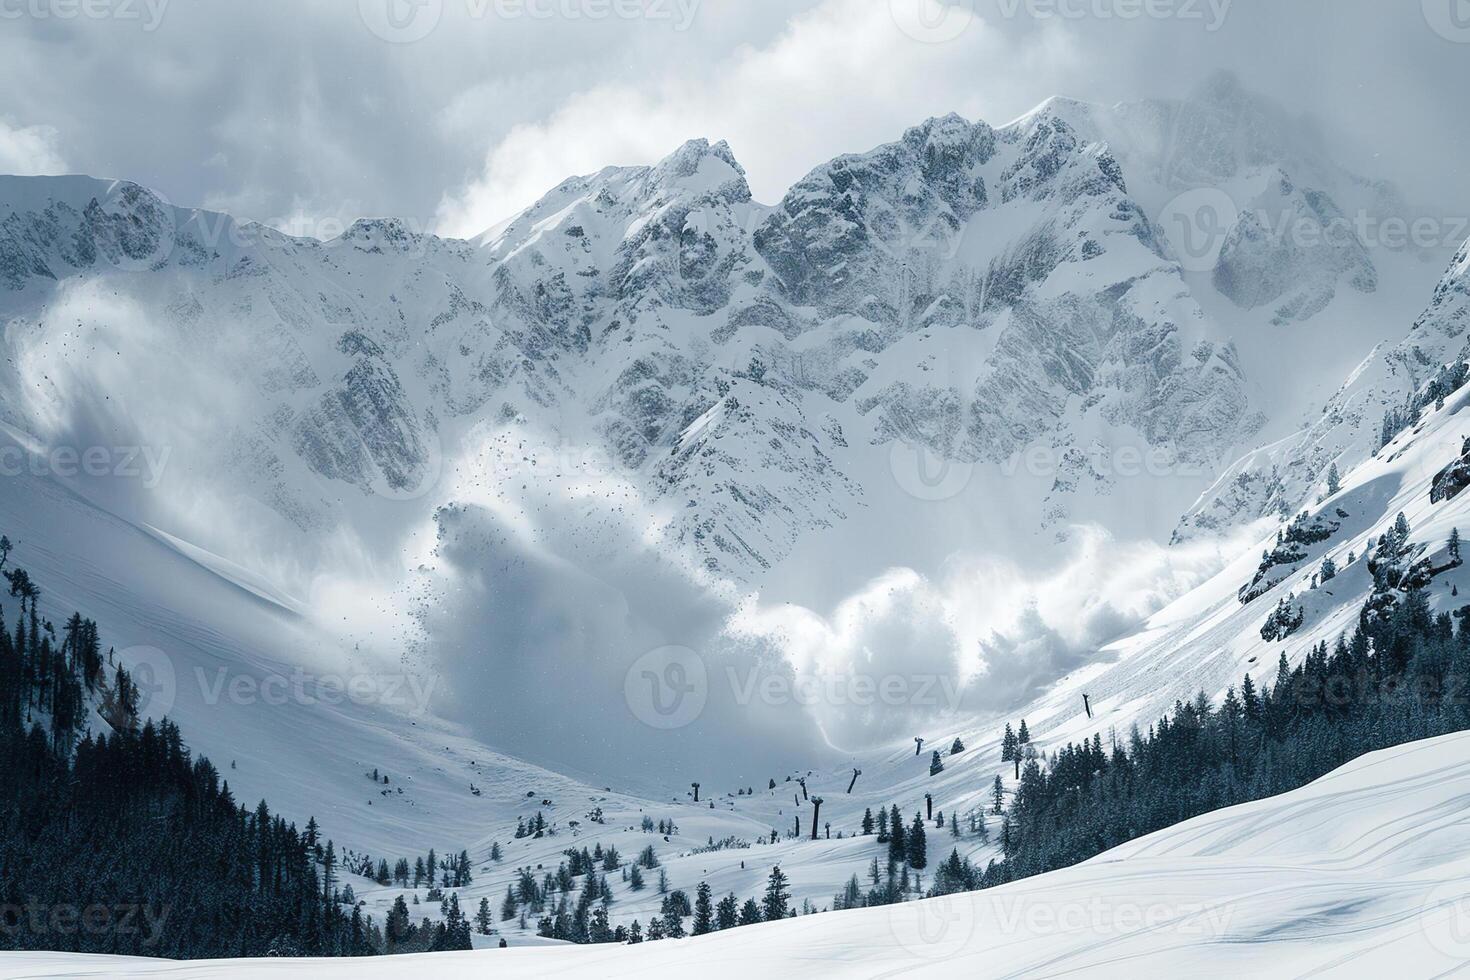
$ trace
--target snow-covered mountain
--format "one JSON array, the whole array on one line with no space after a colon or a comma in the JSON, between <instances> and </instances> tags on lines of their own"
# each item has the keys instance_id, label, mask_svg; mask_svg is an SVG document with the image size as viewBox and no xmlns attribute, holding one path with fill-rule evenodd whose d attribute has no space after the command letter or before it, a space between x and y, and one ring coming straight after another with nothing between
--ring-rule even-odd
<instances>
[{"instance_id":1,"label":"snow-covered mountain","mask_svg":"<svg viewBox=\"0 0 1470 980\"><path fill-rule=\"evenodd\" d=\"M1399 208L1391 188L1347 174L1293 119L1225 79L1184 100L1103 107L1056 99L1004 127L947 116L916 125L895 142L818 166L772 207L755 202L730 147L695 139L654 166L612 168L563 182L532 207L472 242L437 238L398 220L362 220L332 242L295 238L211 211L175 207L137 184L80 177L0 178L0 420L43 475L235 585L322 626L324 645L446 676L433 705L493 746L546 763L638 777L647 728L607 707L637 657L670 644L698 647L714 670L774 661L806 677L815 665L793 655L785 628L756 630L752 649L713 653L708 643L755 594L758 608L885 609L895 566L923 584L977 555L1046 568L1077 541L1072 525L1096 523L1122 541L1166 538L1178 516L1257 435L1291 431L1315 385L1273 377L1295 349L1326 351L1308 366L1328 376L1371 319L1375 342L1424 303L1398 298L1423 263L1411 255L1291 256L1294 240L1269 237L1248 247L1318 299L1245 302L1217 272L1199 268L1178 200L1206 191L1252 205L1261 187L1327 211L1382 214ZM1103 603L1074 650L1014 644L1015 680L999 680L973 649L996 623L933 638L947 614L913 598L921 632L841 636L841 613L810 647L912 652L923 671L975 675L995 688L985 711L1044 686L1194 580L1194 572L1145 585L1150 597L1120 613ZM798 706L778 725L765 766L811 736ZM707 711L707 732L748 719L749 704ZM563 715L629 729L567 736ZM1228 531L1262 512L1242 505L1211 521ZM107 456L99 468L72 459L89 448ZM667 751L696 753L697 737Z\"/></svg>"},{"instance_id":2,"label":"snow-covered mountain","mask_svg":"<svg viewBox=\"0 0 1470 980\"><path fill-rule=\"evenodd\" d=\"M1186 268L1207 273L1215 289L1234 305L1246 310L1268 307L1274 327L1307 322L1328 307L1341 290L1353 299L1378 291L1382 275L1374 248L1382 244L1370 232L1380 223L1409 215L1410 208L1393 185L1349 172L1333 158L1313 124L1291 116L1276 104L1243 88L1234 76L1221 74L1209 78L1188 99L1128 102L1105 110L1067 99L1049 102L1086 139L1105 141L1124 166L1134 193L1162 222ZM1315 240L1301 232L1311 227L1328 232L1340 221L1352 234L1325 234ZM1196 202L1206 208L1196 213L1187 207Z\"/></svg>"},{"instance_id":3,"label":"snow-covered mountain","mask_svg":"<svg viewBox=\"0 0 1470 980\"><path fill-rule=\"evenodd\" d=\"M927 121L891 144L817 167L772 208L755 202L728 146L692 140L654 167L613 168L564 182L526 212L471 242L440 239L393 220L361 221L330 243L290 237L216 213L174 207L138 185L81 178L6 178L0 185L0 307L9 355L0 373L4 421L50 445L168 444L173 459L156 492L108 504L304 592L307 566L350 536L373 538L422 514L403 499L444 502L440 480L497 434L595 456L658 511L656 534L694 567L742 585L760 585L803 538L871 540L874 521L895 522L924 539L923 508L937 498L1008 499L1007 525L969 532L999 551L1024 556L1077 520L1158 535L1269 418L1299 410L1250 376L1274 341L1231 342L1237 324L1206 310L1271 306L1276 331L1299 325L1341 291L1371 290L1384 276L1363 249L1287 256L1291 243L1251 238L1247 215L1234 227L1214 275L1192 273L1184 230L1169 228L1169 199L1192 188L1226 189L1246 209L1268 193L1286 210L1398 209L1392 189L1342 173L1270 106L1222 80L1188 101L1097 107L1057 99L1000 129L951 116ZM1130 508L1115 506L1120 451L1148 455L1161 478L1129 480ZM1288 270L1289 297L1246 269ZM929 467L962 471L960 487L934 486ZM303 548L286 560L263 542L284 535ZM227 532L214 517L223 508L237 517ZM897 559L875 554L870 573Z\"/></svg>"},{"instance_id":4,"label":"snow-covered mountain","mask_svg":"<svg viewBox=\"0 0 1470 980\"><path fill-rule=\"evenodd\" d=\"M321 535L342 522L343 497L417 495L472 425L522 424L548 438L596 446L649 492L682 508L668 531L704 568L745 582L782 558L802 532L839 522L864 499L842 451L905 439L945 458L999 461L1039 439L1070 446L1080 426L1141 433L1145 442L1190 459L1218 456L1254 426L1231 351L1217 345L1105 148L1080 142L1064 124L1045 115L999 132L954 118L930 121L888 148L841 160L803 180L774 211L753 204L729 149L694 141L655 167L614 170L565 183L490 240L470 244L411 234L395 223L361 222L332 244L292 239L218 215L172 208L139 186L74 179L10 181L5 238L8 422L51 443L63 442L87 392L129 401L126 422L95 412L96 425L133 425L147 441L175 443L174 409L205 394L182 386L146 405L126 388L135 358L151 359L149 387L174 376L218 398L179 463L193 493L244 495L279 530ZM74 356L111 347L128 372L112 378ZM169 515L184 537L214 546L207 529Z\"/></svg>"}]
</instances>

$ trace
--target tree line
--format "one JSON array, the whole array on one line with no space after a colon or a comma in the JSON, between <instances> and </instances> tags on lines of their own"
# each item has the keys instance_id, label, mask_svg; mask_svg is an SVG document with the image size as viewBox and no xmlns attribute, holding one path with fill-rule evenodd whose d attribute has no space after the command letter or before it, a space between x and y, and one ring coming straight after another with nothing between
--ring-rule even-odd
<instances>
[{"instance_id":1,"label":"tree line","mask_svg":"<svg viewBox=\"0 0 1470 980\"><path fill-rule=\"evenodd\" d=\"M313 819L301 830L261 802L252 808L240 804L213 763L190 751L178 726L168 719L141 721L138 686L110 650L103 656L96 623L73 614L59 633L39 612L41 591L23 568L8 567L12 543L0 536L0 569L20 610L12 629L0 607L0 949L34 949L166 957L353 956L395 951L394 920L386 937L338 881L344 867L332 841L322 839ZM451 921L413 927L414 948L469 948L468 930ZM467 856L448 862L451 875L468 879ZM106 725L95 735L87 724L94 710Z\"/></svg>"}]
</instances>

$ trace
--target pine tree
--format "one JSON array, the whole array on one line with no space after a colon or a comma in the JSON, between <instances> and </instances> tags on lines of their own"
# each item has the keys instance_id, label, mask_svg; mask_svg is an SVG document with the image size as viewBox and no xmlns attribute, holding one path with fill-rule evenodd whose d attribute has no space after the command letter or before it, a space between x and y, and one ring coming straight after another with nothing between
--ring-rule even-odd
<instances>
[{"instance_id":1,"label":"pine tree","mask_svg":"<svg viewBox=\"0 0 1470 980\"><path fill-rule=\"evenodd\" d=\"M1025 745L1031 742L1031 738L1027 726L1026 721L1022 718L1017 736L1017 742L1018 746Z\"/></svg>"},{"instance_id":2,"label":"pine tree","mask_svg":"<svg viewBox=\"0 0 1470 980\"><path fill-rule=\"evenodd\" d=\"M926 832L921 814L916 812L915 818L906 835L906 847L908 864L916 870L923 870L927 864L927 849Z\"/></svg>"},{"instance_id":3,"label":"pine tree","mask_svg":"<svg viewBox=\"0 0 1470 980\"><path fill-rule=\"evenodd\" d=\"M412 931L407 904L401 894L396 897L392 907L386 919L384 933L389 953L410 939Z\"/></svg>"},{"instance_id":4,"label":"pine tree","mask_svg":"<svg viewBox=\"0 0 1470 980\"><path fill-rule=\"evenodd\" d=\"M832 910L841 910L859 908L863 905L862 888L857 875L853 874L845 885L843 891L834 896Z\"/></svg>"},{"instance_id":5,"label":"pine tree","mask_svg":"<svg viewBox=\"0 0 1470 980\"><path fill-rule=\"evenodd\" d=\"M944 770L944 766L939 751L933 751L929 771L930 777L940 773Z\"/></svg>"},{"instance_id":6,"label":"pine tree","mask_svg":"<svg viewBox=\"0 0 1470 980\"><path fill-rule=\"evenodd\" d=\"M1457 562L1461 562L1460 541L1460 535L1457 527L1453 527L1447 542L1448 553L1451 559Z\"/></svg>"},{"instance_id":7,"label":"pine tree","mask_svg":"<svg viewBox=\"0 0 1470 980\"><path fill-rule=\"evenodd\" d=\"M1243 678L1241 693L1241 699L1243 714L1249 720L1254 721L1259 719L1261 715L1261 704L1253 681L1248 673Z\"/></svg>"},{"instance_id":8,"label":"pine tree","mask_svg":"<svg viewBox=\"0 0 1470 980\"><path fill-rule=\"evenodd\" d=\"M738 925L742 926L760 923L763 919L761 909L753 898L748 898L742 906L739 915Z\"/></svg>"},{"instance_id":9,"label":"pine tree","mask_svg":"<svg viewBox=\"0 0 1470 980\"><path fill-rule=\"evenodd\" d=\"M889 822L890 826L889 849L889 860L895 863L902 863L906 858L905 833L902 819L895 803L891 808Z\"/></svg>"},{"instance_id":10,"label":"pine tree","mask_svg":"<svg viewBox=\"0 0 1470 980\"><path fill-rule=\"evenodd\" d=\"M861 828L862 834L866 836L874 834L874 819L871 808L866 808L862 819Z\"/></svg>"},{"instance_id":11,"label":"pine tree","mask_svg":"<svg viewBox=\"0 0 1470 980\"><path fill-rule=\"evenodd\" d=\"M332 892L336 879L334 874L336 863L335 849L332 841L328 839L322 865L322 891L325 897L328 915L332 909ZM265 804L263 800L256 813L263 814L265 810ZM265 819L258 819L258 824L265 824Z\"/></svg>"},{"instance_id":12,"label":"pine tree","mask_svg":"<svg viewBox=\"0 0 1470 980\"><path fill-rule=\"evenodd\" d=\"M1016 755L1017 739L1011 726L1008 722L1005 727L1002 742L1002 761L1007 762L1013 761Z\"/></svg>"},{"instance_id":13,"label":"pine tree","mask_svg":"<svg viewBox=\"0 0 1470 980\"><path fill-rule=\"evenodd\" d=\"M600 905L593 910L590 924L588 930L588 938L591 943L606 943L615 941L616 935L610 924L607 907Z\"/></svg>"},{"instance_id":14,"label":"pine tree","mask_svg":"<svg viewBox=\"0 0 1470 980\"><path fill-rule=\"evenodd\" d=\"M1330 464L1326 480L1327 484L1327 492L1329 496L1334 495L1339 492L1341 488L1339 471L1335 461Z\"/></svg>"},{"instance_id":15,"label":"pine tree","mask_svg":"<svg viewBox=\"0 0 1470 980\"><path fill-rule=\"evenodd\" d=\"M701 882L697 888L691 929L692 935L701 935L711 932L714 927L713 907L711 897L711 890L707 882Z\"/></svg>"},{"instance_id":16,"label":"pine tree","mask_svg":"<svg viewBox=\"0 0 1470 980\"><path fill-rule=\"evenodd\" d=\"M764 921L777 921L787 916L790 897L787 878L778 865L772 868L761 910Z\"/></svg>"},{"instance_id":17,"label":"pine tree","mask_svg":"<svg viewBox=\"0 0 1470 980\"><path fill-rule=\"evenodd\" d=\"M670 907L663 917L664 933L669 938L682 938L687 934L683 925L681 916L676 908Z\"/></svg>"},{"instance_id":18,"label":"pine tree","mask_svg":"<svg viewBox=\"0 0 1470 980\"><path fill-rule=\"evenodd\" d=\"M721 930L733 928L738 924L739 908L738 900L735 894L731 892L717 903L716 910L716 929Z\"/></svg>"},{"instance_id":19,"label":"pine tree","mask_svg":"<svg viewBox=\"0 0 1470 980\"><path fill-rule=\"evenodd\" d=\"M512 886L508 884L504 898L501 904L500 915L502 921L508 921L516 918L518 911L518 905L514 891Z\"/></svg>"},{"instance_id":20,"label":"pine tree","mask_svg":"<svg viewBox=\"0 0 1470 980\"><path fill-rule=\"evenodd\" d=\"M476 921L481 935L490 935L492 920L490 905L487 897L482 897L479 906L476 916Z\"/></svg>"},{"instance_id":21,"label":"pine tree","mask_svg":"<svg viewBox=\"0 0 1470 980\"><path fill-rule=\"evenodd\" d=\"M993 802L993 813L997 815L1001 814L1003 810L1003 805L1004 789L1002 777L998 773L995 777L992 788Z\"/></svg>"}]
</instances>

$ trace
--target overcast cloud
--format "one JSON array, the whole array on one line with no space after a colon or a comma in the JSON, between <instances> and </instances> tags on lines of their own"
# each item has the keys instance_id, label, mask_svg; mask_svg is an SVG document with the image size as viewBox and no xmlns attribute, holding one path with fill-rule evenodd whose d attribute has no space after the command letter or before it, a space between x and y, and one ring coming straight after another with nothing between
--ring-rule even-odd
<instances>
[{"instance_id":1,"label":"overcast cloud","mask_svg":"<svg viewBox=\"0 0 1470 980\"><path fill-rule=\"evenodd\" d=\"M609 165L652 162L691 136L728 139L760 199L771 202L817 162L896 138L907 125L948 110L999 124L1057 93L1103 102L1180 94L1211 72L1226 68L1293 110L1318 116L1350 165L1398 181L1413 199L1448 207L1467 204L1465 94L1470 77L1470 19L1453 16L1466 0L964 0L945 6L933 0L133 0L0 0L0 171L33 173L66 170L138 180L180 204L213 206L305 233L330 236L338 223L363 215L397 215L455 235L477 233L569 175Z\"/></svg>"}]
</instances>

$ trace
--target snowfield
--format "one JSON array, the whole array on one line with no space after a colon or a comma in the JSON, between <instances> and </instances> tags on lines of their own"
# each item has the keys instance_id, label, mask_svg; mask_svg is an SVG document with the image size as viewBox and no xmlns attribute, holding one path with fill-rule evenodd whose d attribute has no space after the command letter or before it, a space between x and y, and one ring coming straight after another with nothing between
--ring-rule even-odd
<instances>
[{"instance_id":1,"label":"snowfield","mask_svg":"<svg viewBox=\"0 0 1470 980\"><path fill-rule=\"evenodd\" d=\"M1293 793L1208 814L1114 849L1080 865L982 892L746 927L699 938L621 946L498 949L353 961L254 960L179 962L39 953L0 956L0 977L393 977L406 975L526 977L767 976L876 977L909 975L971 977L1108 977L1229 975L1439 976L1464 964L1470 950L1470 733L1459 733L1370 754ZM816 868L792 862L793 878L811 877Z\"/></svg>"}]
</instances>

